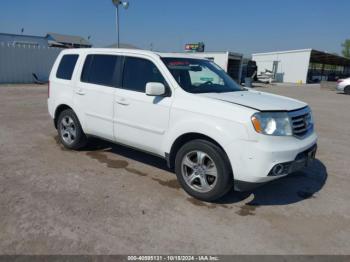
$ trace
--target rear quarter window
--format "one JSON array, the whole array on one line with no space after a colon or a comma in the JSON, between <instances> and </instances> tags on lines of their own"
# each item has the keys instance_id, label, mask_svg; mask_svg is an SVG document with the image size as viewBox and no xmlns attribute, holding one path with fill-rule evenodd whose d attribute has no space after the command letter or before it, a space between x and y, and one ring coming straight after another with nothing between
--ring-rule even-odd
<instances>
[{"instance_id":1,"label":"rear quarter window","mask_svg":"<svg viewBox=\"0 0 350 262\"><path fill-rule=\"evenodd\" d=\"M56 77L60 79L69 80L71 80L74 69L79 56L77 55L64 55L61 60L57 70Z\"/></svg>"}]
</instances>

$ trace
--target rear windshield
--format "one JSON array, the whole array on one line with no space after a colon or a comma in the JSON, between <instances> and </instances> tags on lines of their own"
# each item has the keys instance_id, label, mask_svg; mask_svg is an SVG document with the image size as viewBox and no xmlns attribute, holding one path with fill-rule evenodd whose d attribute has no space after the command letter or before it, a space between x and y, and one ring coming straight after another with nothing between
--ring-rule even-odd
<instances>
[{"instance_id":1,"label":"rear windshield","mask_svg":"<svg viewBox=\"0 0 350 262\"><path fill-rule=\"evenodd\" d=\"M206 60L201 59L183 58L161 58L173 76L181 87L186 91L192 93L219 93L241 91L245 90L239 85L230 77L225 73L226 72L213 62Z\"/></svg>"}]
</instances>

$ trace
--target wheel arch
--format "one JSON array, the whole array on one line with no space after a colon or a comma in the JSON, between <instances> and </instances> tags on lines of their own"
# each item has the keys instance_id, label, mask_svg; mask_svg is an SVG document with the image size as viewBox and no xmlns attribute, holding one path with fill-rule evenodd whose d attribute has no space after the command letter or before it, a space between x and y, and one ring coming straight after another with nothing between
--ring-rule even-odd
<instances>
[{"instance_id":1,"label":"wheel arch","mask_svg":"<svg viewBox=\"0 0 350 262\"><path fill-rule=\"evenodd\" d=\"M346 94L350 94L350 85L348 85L344 87L344 93Z\"/></svg>"},{"instance_id":2,"label":"wheel arch","mask_svg":"<svg viewBox=\"0 0 350 262\"><path fill-rule=\"evenodd\" d=\"M170 151L169 153L166 153L167 164L169 168L173 169L174 168L176 155L180 148L185 144L190 141L196 140L199 139L207 141L212 143L219 147L225 154L225 159L230 168L232 174L233 176L233 170L228 156L224 148L220 144L219 142L208 136L201 133L191 132L190 133L186 133L181 135L175 140L171 146Z\"/></svg>"},{"instance_id":3,"label":"wheel arch","mask_svg":"<svg viewBox=\"0 0 350 262\"><path fill-rule=\"evenodd\" d=\"M63 112L65 110L70 109L74 111L71 106L70 106L66 104L62 104L58 106L57 107L54 114L54 123L56 130L57 128L57 124L58 118L61 112Z\"/></svg>"}]
</instances>

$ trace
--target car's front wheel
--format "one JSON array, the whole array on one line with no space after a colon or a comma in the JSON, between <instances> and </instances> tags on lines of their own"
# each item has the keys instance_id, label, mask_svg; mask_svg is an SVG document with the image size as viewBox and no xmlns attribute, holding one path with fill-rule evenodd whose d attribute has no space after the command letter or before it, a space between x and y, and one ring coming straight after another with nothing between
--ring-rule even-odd
<instances>
[{"instance_id":1,"label":"car's front wheel","mask_svg":"<svg viewBox=\"0 0 350 262\"><path fill-rule=\"evenodd\" d=\"M176 156L175 163L175 170L179 182L187 193L198 199L206 201L213 201L219 199L224 195L232 188L233 180L232 171L225 153L220 147L211 142L204 140L194 140L187 143L181 147Z\"/></svg>"},{"instance_id":2,"label":"car's front wheel","mask_svg":"<svg viewBox=\"0 0 350 262\"><path fill-rule=\"evenodd\" d=\"M76 150L80 149L85 146L87 142L87 138L83 131L79 121L76 115L73 110L67 109L60 113L57 122L57 128L60 141L65 147L69 149Z\"/></svg>"},{"instance_id":3,"label":"car's front wheel","mask_svg":"<svg viewBox=\"0 0 350 262\"><path fill-rule=\"evenodd\" d=\"M350 86L346 86L344 89L344 93L350 95Z\"/></svg>"}]
</instances>

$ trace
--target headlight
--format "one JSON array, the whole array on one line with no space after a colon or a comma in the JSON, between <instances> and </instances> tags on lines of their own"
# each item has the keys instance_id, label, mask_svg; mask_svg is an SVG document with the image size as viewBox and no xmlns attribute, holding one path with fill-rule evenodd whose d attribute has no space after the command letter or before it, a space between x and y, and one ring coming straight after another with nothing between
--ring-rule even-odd
<instances>
[{"instance_id":1,"label":"headlight","mask_svg":"<svg viewBox=\"0 0 350 262\"><path fill-rule=\"evenodd\" d=\"M262 134L274 136L285 136L292 135L292 130L290 120L288 114L283 112L261 112L253 115L251 119L254 127L257 132Z\"/></svg>"},{"instance_id":2,"label":"headlight","mask_svg":"<svg viewBox=\"0 0 350 262\"><path fill-rule=\"evenodd\" d=\"M314 123L314 120L312 111L311 108L308 116L309 125L312 125L313 127Z\"/></svg>"}]
</instances>

